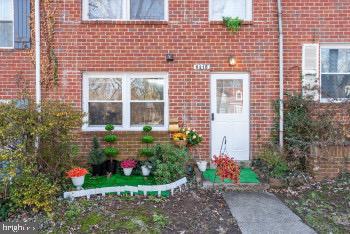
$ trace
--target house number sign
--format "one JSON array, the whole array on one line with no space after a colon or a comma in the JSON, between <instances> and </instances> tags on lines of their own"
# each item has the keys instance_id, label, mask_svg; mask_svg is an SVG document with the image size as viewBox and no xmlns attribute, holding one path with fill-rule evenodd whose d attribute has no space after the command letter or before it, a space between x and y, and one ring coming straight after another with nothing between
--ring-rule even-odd
<instances>
[{"instance_id":1,"label":"house number sign","mask_svg":"<svg viewBox=\"0 0 350 234\"><path fill-rule=\"evenodd\" d=\"M209 64L197 64L193 65L194 70L210 70L211 65Z\"/></svg>"}]
</instances>

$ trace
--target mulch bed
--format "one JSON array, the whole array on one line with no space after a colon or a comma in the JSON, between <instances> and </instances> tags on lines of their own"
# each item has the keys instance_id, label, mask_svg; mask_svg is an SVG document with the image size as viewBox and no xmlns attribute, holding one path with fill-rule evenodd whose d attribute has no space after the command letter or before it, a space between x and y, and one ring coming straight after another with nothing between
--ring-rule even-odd
<instances>
[{"instance_id":1,"label":"mulch bed","mask_svg":"<svg viewBox=\"0 0 350 234\"><path fill-rule=\"evenodd\" d=\"M182 193L176 193L175 196L169 198L147 197L138 197L110 195L105 197L96 197L89 200L83 199L78 199L73 202L60 201L55 210L54 217L55 221L51 221L43 214L33 214L25 212L12 218L8 221L24 220L40 222L40 229L44 232L69 233L241 233L224 200L221 193L207 190L196 190L188 190Z\"/></svg>"}]
</instances>

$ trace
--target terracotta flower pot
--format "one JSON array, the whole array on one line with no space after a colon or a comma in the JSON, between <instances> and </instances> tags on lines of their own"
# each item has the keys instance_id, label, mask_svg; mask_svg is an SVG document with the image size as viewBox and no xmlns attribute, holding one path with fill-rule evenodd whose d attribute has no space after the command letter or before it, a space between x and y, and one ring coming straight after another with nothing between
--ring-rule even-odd
<instances>
[{"instance_id":1,"label":"terracotta flower pot","mask_svg":"<svg viewBox=\"0 0 350 234\"><path fill-rule=\"evenodd\" d=\"M85 174L84 176L77 177L73 177L71 178L73 185L78 189L76 190L81 190L83 189L82 186L84 184Z\"/></svg>"}]
</instances>

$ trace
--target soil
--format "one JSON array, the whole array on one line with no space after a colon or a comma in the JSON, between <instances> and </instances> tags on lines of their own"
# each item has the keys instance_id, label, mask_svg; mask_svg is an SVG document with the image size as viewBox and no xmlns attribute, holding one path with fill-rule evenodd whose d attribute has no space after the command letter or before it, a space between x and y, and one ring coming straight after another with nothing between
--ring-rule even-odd
<instances>
[{"instance_id":1,"label":"soil","mask_svg":"<svg viewBox=\"0 0 350 234\"><path fill-rule=\"evenodd\" d=\"M177 193L173 196L169 198L155 197L141 197L121 196L111 195L104 197L96 197L89 200L83 199L78 199L72 202L68 202L64 200L60 201L56 208L52 221L42 214L29 214L26 212L11 218L7 221L25 220L40 223L40 228L42 232L67 233L241 233L235 220L232 216L226 203L225 202L221 193L207 190L199 190L195 189Z\"/></svg>"}]
</instances>

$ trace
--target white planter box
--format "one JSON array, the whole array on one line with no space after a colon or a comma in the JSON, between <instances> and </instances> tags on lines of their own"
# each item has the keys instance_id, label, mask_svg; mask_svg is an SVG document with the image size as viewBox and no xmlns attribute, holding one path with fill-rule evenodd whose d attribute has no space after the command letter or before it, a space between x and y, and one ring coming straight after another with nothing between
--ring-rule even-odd
<instances>
[{"instance_id":1,"label":"white planter box","mask_svg":"<svg viewBox=\"0 0 350 234\"><path fill-rule=\"evenodd\" d=\"M201 172L202 172L206 171L207 167L207 161L198 161L197 164L198 167Z\"/></svg>"},{"instance_id":2,"label":"white planter box","mask_svg":"<svg viewBox=\"0 0 350 234\"><path fill-rule=\"evenodd\" d=\"M130 176L132 172L133 168L123 168L124 175L126 176Z\"/></svg>"},{"instance_id":3,"label":"white planter box","mask_svg":"<svg viewBox=\"0 0 350 234\"><path fill-rule=\"evenodd\" d=\"M152 170L148 167L144 165L142 166L141 167L143 176L149 176L149 175L151 171Z\"/></svg>"},{"instance_id":4,"label":"white planter box","mask_svg":"<svg viewBox=\"0 0 350 234\"><path fill-rule=\"evenodd\" d=\"M72 177L71 179L74 186L79 190L83 189L82 188L83 183L84 185L85 174L84 176L76 177Z\"/></svg>"}]
</instances>

